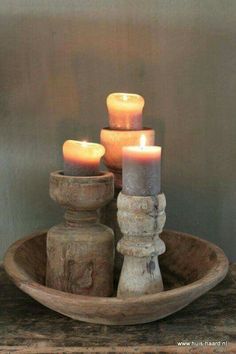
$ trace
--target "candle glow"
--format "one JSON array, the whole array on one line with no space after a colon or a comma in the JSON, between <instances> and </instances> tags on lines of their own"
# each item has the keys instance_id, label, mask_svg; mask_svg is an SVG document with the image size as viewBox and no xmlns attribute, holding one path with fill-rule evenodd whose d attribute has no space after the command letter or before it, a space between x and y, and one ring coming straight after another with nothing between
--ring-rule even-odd
<instances>
[{"instance_id":1,"label":"candle glow","mask_svg":"<svg viewBox=\"0 0 236 354\"><path fill-rule=\"evenodd\" d=\"M104 128L101 132L101 136L100 140L102 145L105 147L106 153L104 157L104 161L108 168L114 170L122 169L122 148L125 146L132 146L136 145L136 148L140 143L140 139L143 134L145 138L146 145L153 145L155 140L155 134L154 130L146 128L140 131L131 131L111 130L108 128Z\"/></svg>"},{"instance_id":2,"label":"candle glow","mask_svg":"<svg viewBox=\"0 0 236 354\"><path fill-rule=\"evenodd\" d=\"M140 140L140 147L143 149L145 147L146 143L146 139L145 135L141 135Z\"/></svg>"},{"instance_id":3,"label":"candle glow","mask_svg":"<svg viewBox=\"0 0 236 354\"><path fill-rule=\"evenodd\" d=\"M109 116L109 126L111 129L126 130L142 130L142 112L145 102L143 97L137 94L127 93L111 93L107 98L107 105Z\"/></svg>"},{"instance_id":4,"label":"candle glow","mask_svg":"<svg viewBox=\"0 0 236 354\"><path fill-rule=\"evenodd\" d=\"M99 172L99 166L101 157L105 154L105 149L102 145L94 143L90 143L86 141L67 140L63 146L64 168L64 175L83 176L97 175Z\"/></svg>"}]
</instances>

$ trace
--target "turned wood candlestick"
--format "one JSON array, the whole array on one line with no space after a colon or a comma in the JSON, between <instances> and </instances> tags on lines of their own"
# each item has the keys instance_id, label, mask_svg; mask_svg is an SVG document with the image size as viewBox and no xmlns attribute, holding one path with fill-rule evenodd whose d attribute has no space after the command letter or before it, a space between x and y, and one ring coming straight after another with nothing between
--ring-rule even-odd
<instances>
[{"instance_id":1,"label":"turned wood candlestick","mask_svg":"<svg viewBox=\"0 0 236 354\"><path fill-rule=\"evenodd\" d=\"M146 138L146 145L154 145L155 137L155 131L150 128L144 128L140 130L119 130L111 129L107 127L101 130L100 139L101 144L106 148L105 154L103 160L108 170L114 174L115 190L115 196L113 200L101 210L101 218L103 223L113 229L115 238L115 247L122 236L117 220L117 197L122 188L122 147L127 146L139 145L141 136L144 135ZM123 255L116 251L115 258L115 276L117 281L118 281L122 266L123 262Z\"/></svg>"},{"instance_id":2,"label":"turned wood candlestick","mask_svg":"<svg viewBox=\"0 0 236 354\"><path fill-rule=\"evenodd\" d=\"M159 235L162 231L165 223L166 217L165 211L166 201L164 194L160 194L156 196L131 196L120 193L117 200L118 210L118 221L123 237L117 244L117 250L124 255L124 261L119 281L117 297L130 297L156 293L163 290L163 283L158 261L158 256L165 252L165 243L160 239Z\"/></svg>"},{"instance_id":3,"label":"turned wood candlestick","mask_svg":"<svg viewBox=\"0 0 236 354\"><path fill-rule=\"evenodd\" d=\"M62 171L51 172L50 179L50 195L52 199L66 209L64 223L54 226L48 231L47 238L47 267L46 282L47 286L60 290L81 295L104 296L111 296L113 292L113 274L114 252L114 237L112 229L99 223L97 210L102 207L112 200L114 192L114 185L113 174L109 172L102 172L97 176L81 177L69 176L65 176Z\"/></svg>"}]
</instances>

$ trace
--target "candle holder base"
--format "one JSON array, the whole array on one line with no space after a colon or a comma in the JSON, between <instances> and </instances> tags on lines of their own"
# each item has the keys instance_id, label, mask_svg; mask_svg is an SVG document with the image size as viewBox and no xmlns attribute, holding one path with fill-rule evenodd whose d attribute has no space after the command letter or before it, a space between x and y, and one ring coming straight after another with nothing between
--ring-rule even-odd
<instances>
[{"instance_id":1,"label":"candle holder base","mask_svg":"<svg viewBox=\"0 0 236 354\"><path fill-rule=\"evenodd\" d=\"M159 236L164 226L166 218L165 210L166 204L166 200L164 194L160 194L155 197L151 197L132 196L126 195L120 192L118 199L118 221L123 237L118 243L117 250L124 255L124 261L120 277L117 294L118 297L132 297L156 293L163 290L163 283L158 261L158 256L165 252L165 245Z\"/></svg>"},{"instance_id":2,"label":"candle holder base","mask_svg":"<svg viewBox=\"0 0 236 354\"><path fill-rule=\"evenodd\" d=\"M113 175L109 172L105 172L98 176L81 177L65 176L60 171L51 173L50 178L50 196L58 203L67 209L65 215L65 222L50 229L47 235L47 263L46 286L63 291L82 295L103 296L111 296L113 291L114 238L113 231L108 227L101 224L98 220L97 210L109 202L113 197L114 192L113 187Z\"/></svg>"}]
</instances>

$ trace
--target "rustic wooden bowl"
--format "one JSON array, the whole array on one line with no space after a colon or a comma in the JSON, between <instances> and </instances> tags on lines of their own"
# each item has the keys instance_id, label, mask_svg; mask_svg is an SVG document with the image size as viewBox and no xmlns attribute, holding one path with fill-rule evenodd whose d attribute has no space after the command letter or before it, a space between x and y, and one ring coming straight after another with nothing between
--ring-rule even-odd
<instances>
[{"instance_id":1,"label":"rustic wooden bowl","mask_svg":"<svg viewBox=\"0 0 236 354\"><path fill-rule=\"evenodd\" d=\"M160 293L124 299L119 299L115 297L91 297L72 294L45 287L46 255L46 232L39 232L15 242L6 252L4 263L6 271L17 286L36 300L49 308L74 319L94 323L114 325L124 325L150 322L167 316L181 309L219 283L226 275L228 268L228 260L221 249L209 242L193 236L173 231L165 231L160 235L166 244L167 252L160 257L160 265L163 277L165 291Z\"/></svg>"}]
</instances>

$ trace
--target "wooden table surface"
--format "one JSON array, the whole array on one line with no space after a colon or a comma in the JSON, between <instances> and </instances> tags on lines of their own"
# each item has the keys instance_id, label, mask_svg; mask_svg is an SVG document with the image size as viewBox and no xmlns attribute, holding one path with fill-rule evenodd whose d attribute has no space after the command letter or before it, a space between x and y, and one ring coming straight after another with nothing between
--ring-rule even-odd
<instances>
[{"instance_id":1,"label":"wooden table surface","mask_svg":"<svg viewBox=\"0 0 236 354\"><path fill-rule=\"evenodd\" d=\"M7 353L11 352L20 353L154 353L219 353L223 352L230 353L236 353L236 264L230 266L230 271L222 283L179 312L164 319L152 323L132 326L110 326L89 324L73 320L50 310L41 305L15 287L9 279L1 266L0 271L0 353ZM178 342L191 342L191 347L187 343L183 346L178 345Z\"/></svg>"}]
</instances>

